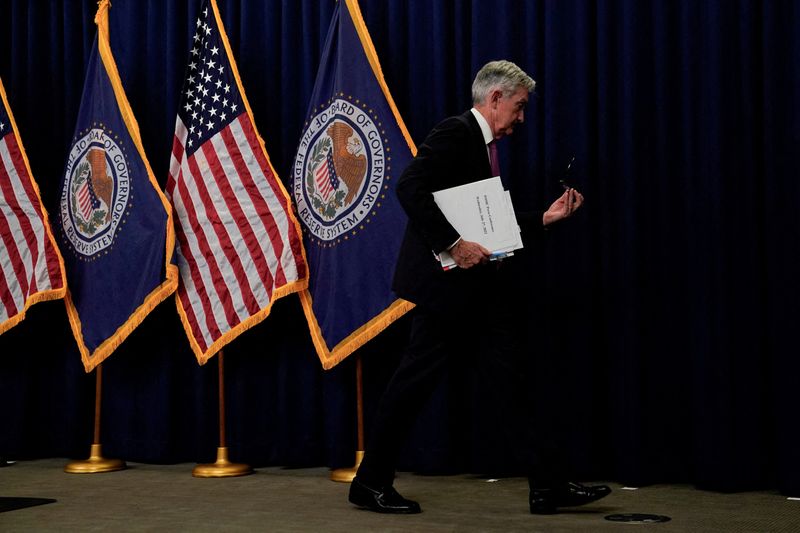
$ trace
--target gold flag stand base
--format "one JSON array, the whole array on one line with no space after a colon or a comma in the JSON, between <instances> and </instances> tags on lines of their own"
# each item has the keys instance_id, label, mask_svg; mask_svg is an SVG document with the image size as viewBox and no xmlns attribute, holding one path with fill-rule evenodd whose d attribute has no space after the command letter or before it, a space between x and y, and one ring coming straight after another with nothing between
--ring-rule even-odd
<instances>
[{"instance_id":1,"label":"gold flag stand base","mask_svg":"<svg viewBox=\"0 0 800 533\"><path fill-rule=\"evenodd\" d=\"M355 453L355 465L351 468L346 468L336 469L331 472L330 480L337 482L351 483L355 477L365 454L364 449L363 410L362 377L362 361L360 356L356 356L356 389L357 417L357 449Z\"/></svg>"},{"instance_id":2,"label":"gold flag stand base","mask_svg":"<svg viewBox=\"0 0 800 533\"><path fill-rule=\"evenodd\" d=\"M331 472L331 480L333 481L349 483L353 480L364 456L364 451L356 451L355 467L345 468L336 469Z\"/></svg>"},{"instance_id":3,"label":"gold flag stand base","mask_svg":"<svg viewBox=\"0 0 800 533\"><path fill-rule=\"evenodd\" d=\"M207 478L218 477L230 477L247 475L253 473L253 469L248 464L232 463L228 461L228 447L218 447L217 452L217 459L215 463L211 464L202 464L198 465L193 469L192 474L195 477Z\"/></svg>"},{"instance_id":4,"label":"gold flag stand base","mask_svg":"<svg viewBox=\"0 0 800 533\"><path fill-rule=\"evenodd\" d=\"M65 467L64 471L67 473L101 473L122 470L126 468L126 463L118 459L109 459L102 457L101 444L91 444L90 457L86 460L69 462Z\"/></svg>"}]
</instances>

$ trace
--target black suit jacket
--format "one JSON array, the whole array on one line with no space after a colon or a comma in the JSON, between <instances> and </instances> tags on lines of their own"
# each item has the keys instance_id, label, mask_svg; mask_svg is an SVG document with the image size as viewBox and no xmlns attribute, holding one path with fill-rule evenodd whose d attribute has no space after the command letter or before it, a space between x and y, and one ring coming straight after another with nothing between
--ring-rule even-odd
<instances>
[{"instance_id":1,"label":"black suit jacket","mask_svg":"<svg viewBox=\"0 0 800 533\"><path fill-rule=\"evenodd\" d=\"M502 290L498 285L501 277L496 262L467 269L457 268L444 272L433 254L445 250L459 238L459 234L446 219L434 201L432 192L492 177L485 143L479 124L470 110L461 115L448 118L436 125L419 148L417 155L402 174L396 188L398 197L409 219L395 271L393 288L397 295L412 302L444 312L474 307L488 291ZM516 214L524 232L541 230L541 212Z\"/></svg>"}]
</instances>

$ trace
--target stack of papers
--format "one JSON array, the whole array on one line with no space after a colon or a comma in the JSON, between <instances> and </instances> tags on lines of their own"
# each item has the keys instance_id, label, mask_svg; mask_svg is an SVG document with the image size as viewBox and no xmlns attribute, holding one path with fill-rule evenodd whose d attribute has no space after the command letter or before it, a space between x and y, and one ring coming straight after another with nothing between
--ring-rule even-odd
<instances>
[{"instance_id":1,"label":"stack of papers","mask_svg":"<svg viewBox=\"0 0 800 533\"><path fill-rule=\"evenodd\" d=\"M523 247L520 233L509 192L504 190L500 177L498 176L460 186L433 192L434 200L452 226L458 231L463 239L481 244L492 253L492 261L513 255L513 251ZM443 269L447 270L456 266L454 259L448 252L442 252L438 257Z\"/></svg>"}]
</instances>

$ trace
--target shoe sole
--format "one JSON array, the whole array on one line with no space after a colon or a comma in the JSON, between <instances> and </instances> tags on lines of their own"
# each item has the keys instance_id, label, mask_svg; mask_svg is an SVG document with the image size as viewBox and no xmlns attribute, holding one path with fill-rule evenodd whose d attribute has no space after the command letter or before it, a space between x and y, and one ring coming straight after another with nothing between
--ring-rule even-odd
<instances>
[{"instance_id":1,"label":"shoe sole","mask_svg":"<svg viewBox=\"0 0 800 533\"><path fill-rule=\"evenodd\" d=\"M413 509L401 510L395 510L384 508L377 508L365 503L362 503L351 498L349 498L350 503L356 506L360 509L366 510L383 514L418 514L422 512L422 509L417 510Z\"/></svg>"}]
</instances>

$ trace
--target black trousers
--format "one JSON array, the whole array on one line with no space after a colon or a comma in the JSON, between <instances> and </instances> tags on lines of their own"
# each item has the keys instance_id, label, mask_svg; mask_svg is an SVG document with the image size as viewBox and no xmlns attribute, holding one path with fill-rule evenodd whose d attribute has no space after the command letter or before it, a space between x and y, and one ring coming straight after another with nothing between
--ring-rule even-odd
<instances>
[{"instance_id":1,"label":"black trousers","mask_svg":"<svg viewBox=\"0 0 800 533\"><path fill-rule=\"evenodd\" d=\"M562 480L561 462L558 456L557 438L551 434L552 424L544 417L533 417L527 375L531 353L521 349L519 330L525 324L499 292L476 299L476 305L445 314L419 305L414 311L409 344L381 399L370 433L363 459L357 474L360 481L375 487L392 484L399 455L417 417L443 376L448 363L474 365L496 410L504 432L501 436L513 453L521 471L527 474L532 486L549 486Z\"/></svg>"}]
</instances>

